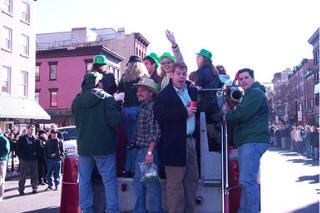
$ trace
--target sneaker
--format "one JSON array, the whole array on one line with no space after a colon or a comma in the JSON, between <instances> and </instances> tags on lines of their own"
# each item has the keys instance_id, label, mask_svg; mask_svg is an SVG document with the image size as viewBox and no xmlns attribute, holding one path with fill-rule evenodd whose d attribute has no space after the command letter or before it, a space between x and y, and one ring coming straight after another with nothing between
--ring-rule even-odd
<instances>
[{"instance_id":1,"label":"sneaker","mask_svg":"<svg viewBox=\"0 0 320 213\"><path fill-rule=\"evenodd\" d=\"M44 190L47 191L52 190L54 189L50 186L49 186Z\"/></svg>"}]
</instances>

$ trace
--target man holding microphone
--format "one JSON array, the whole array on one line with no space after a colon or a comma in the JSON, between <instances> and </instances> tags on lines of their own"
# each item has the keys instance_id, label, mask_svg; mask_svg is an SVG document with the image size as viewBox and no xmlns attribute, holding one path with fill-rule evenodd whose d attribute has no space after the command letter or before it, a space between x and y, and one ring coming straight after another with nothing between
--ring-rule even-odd
<instances>
[{"instance_id":1,"label":"man holding microphone","mask_svg":"<svg viewBox=\"0 0 320 213\"><path fill-rule=\"evenodd\" d=\"M257 180L257 176L260 164L260 159L263 154L269 147L270 137L268 127L268 113L269 115L268 102L265 93L265 87L254 79L254 71L247 68L245 68L238 71L239 81L240 86L245 92L245 93L241 102L235 109L229 110L229 106L225 104L222 109L224 113L224 119L226 122L234 124L233 135L235 145L238 149L239 173L240 171L239 182L242 191L241 196L239 213L259 213L259 192Z\"/></svg>"}]
</instances>

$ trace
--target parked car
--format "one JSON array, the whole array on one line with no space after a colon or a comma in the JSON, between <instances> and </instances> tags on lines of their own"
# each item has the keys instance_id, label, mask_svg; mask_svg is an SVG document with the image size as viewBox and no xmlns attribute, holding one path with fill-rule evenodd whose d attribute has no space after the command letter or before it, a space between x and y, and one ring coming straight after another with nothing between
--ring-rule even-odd
<instances>
[{"instance_id":1,"label":"parked car","mask_svg":"<svg viewBox=\"0 0 320 213\"><path fill-rule=\"evenodd\" d=\"M77 151L76 134L76 127L74 126L65 126L67 127L62 127L58 128L58 131L62 134L64 141L63 146L64 144L64 148L65 156L68 157L75 156L77 155Z\"/></svg>"}]
</instances>

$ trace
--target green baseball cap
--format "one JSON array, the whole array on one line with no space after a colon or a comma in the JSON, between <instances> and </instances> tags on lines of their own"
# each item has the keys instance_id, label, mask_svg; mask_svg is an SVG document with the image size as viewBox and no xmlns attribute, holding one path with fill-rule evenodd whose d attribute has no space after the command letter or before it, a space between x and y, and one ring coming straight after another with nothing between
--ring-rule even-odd
<instances>
[{"instance_id":1,"label":"green baseball cap","mask_svg":"<svg viewBox=\"0 0 320 213\"><path fill-rule=\"evenodd\" d=\"M100 64L104 65L107 64L106 61L106 57L103 55L98 55L94 56L94 59L93 64Z\"/></svg>"},{"instance_id":2,"label":"green baseball cap","mask_svg":"<svg viewBox=\"0 0 320 213\"><path fill-rule=\"evenodd\" d=\"M144 59L148 58L148 57L152 59L156 62L158 68L160 64L159 61L159 59L156 53L153 52L148 55L145 55Z\"/></svg>"},{"instance_id":3,"label":"green baseball cap","mask_svg":"<svg viewBox=\"0 0 320 213\"><path fill-rule=\"evenodd\" d=\"M175 57L168 52L166 52L162 54L159 58L159 59L161 63L161 60L165 57L170 58L174 63L175 61Z\"/></svg>"},{"instance_id":4,"label":"green baseball cap","mask_svg":"<svg viewBox=\"0 0 320 213\"><path fill-rule=\"evenodd\" d=\"M201 55L206 58L208 58L212 63L212 53L209 51L205 49L201 49L199 53L195 54L197 55Z\"/></svg>"}]
</instances>

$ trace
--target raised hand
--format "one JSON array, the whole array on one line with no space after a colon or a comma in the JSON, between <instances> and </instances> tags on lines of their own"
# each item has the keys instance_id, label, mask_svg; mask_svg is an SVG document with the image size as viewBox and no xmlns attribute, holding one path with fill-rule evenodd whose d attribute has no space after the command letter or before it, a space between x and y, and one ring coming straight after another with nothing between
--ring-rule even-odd
<instances>
[{"instance_id":1,"label":"raised hand","mask_svg":"<svg viewBox=\"0 0 320 213\"><path fill-rule=\"evenodd\" d=\"M172 47L175 47L177 45L175 39L173 32L172 32L168 30L166 30L166 36L168 40L169 40L172 45Z\"/></svg>"}]
</instances>

